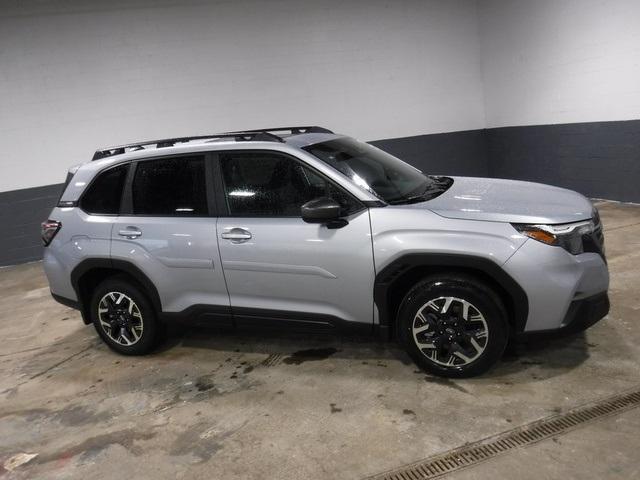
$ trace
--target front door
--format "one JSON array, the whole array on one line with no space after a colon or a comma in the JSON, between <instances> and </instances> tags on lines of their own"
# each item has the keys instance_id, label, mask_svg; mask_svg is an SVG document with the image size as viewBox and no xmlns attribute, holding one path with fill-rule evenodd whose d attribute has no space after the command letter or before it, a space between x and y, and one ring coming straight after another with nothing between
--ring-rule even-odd
<instances>
[{"instance_id":1,"label":"front door","mask_svg":"<svg viewBox=\"0 0 640 480\"><path fill-rule=\"evenodd\" d=\"M219 153L220 181L219 187L224 193L224 202L229 216L218 218L217 232L224 273L236 322L261 322L267 319L320 325L346 321L373 325L373 290L374 272L369 212L358 200L300 161L282 153L253 151L232 151ZM300 214L301 204L320 196L329 196L340 202L348 224L342 228L330 229L325 225L304 223Z\"/></svg>"}]
</instances>

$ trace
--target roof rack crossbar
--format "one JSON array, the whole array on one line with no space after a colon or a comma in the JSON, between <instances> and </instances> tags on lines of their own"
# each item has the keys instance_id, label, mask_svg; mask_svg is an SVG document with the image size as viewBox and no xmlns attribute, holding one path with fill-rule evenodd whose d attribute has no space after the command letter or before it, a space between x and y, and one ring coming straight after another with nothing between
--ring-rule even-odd
<instances>
[{"instance_id":1,"label":"roof rack crossbar","mask_svg":"<svg viewBox=\"0 0 640 480\"><path fill-rule=\"evenodd\" d=\"M206 135L170 138L137 142L100 149L95 152L92 160L96 160L110 156L124 154L127 150L134 151L143 149L144 146L149 146L154 145L158 148L170 147L178 143L185 143L194 140L233 138L237 141L263 141L284 142L283 138L271 132L279 132L286 131L293 135L304 133L334 133L329 130L321 127L313 126L299 126L297 127L280 127L263 129L247 130Z\"/></svg>"}]
</instances>

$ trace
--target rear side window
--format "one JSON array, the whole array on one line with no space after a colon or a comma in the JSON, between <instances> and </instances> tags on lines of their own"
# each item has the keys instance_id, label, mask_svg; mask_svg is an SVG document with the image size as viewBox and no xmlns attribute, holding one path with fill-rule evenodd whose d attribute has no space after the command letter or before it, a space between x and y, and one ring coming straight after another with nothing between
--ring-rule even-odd
<instances>
[{"instance_id":1,"label":"rear side window","mask_svg":"<svg viewBox=\"0 0 640 480\"><path fill-rule=\"evenodd\" d=\"M74 175L73 173L69 172L68 172L64 183L59 195L58 199L58 203L60 203L60 201L65 191Z\"/></svg>"},{"instance_id":2,"label":"rear side window","mask_svg":"<svg viewBox=\"0 0 640 480\"><path fill-rule=\"evenodd\" d=\"M168 216L206 216L208 212L207 205L204 156L193 156L191 157L181 157L139 162L136 168L132 189L133 213L139 215Z\"/></svg>"},{"instance_id":3,"label":"rear side window","mask_svg":"<svg viewBox=\"0 0 640 480\"><path fill-rule=\"evenodd\" d=\"M81 199L80 206L85 212L95 214L118 214L120 210L120 205L122 192L129 166L130 165L126 164L115 167L105 171L97 176Z\"/></svg>"}]
</instances>

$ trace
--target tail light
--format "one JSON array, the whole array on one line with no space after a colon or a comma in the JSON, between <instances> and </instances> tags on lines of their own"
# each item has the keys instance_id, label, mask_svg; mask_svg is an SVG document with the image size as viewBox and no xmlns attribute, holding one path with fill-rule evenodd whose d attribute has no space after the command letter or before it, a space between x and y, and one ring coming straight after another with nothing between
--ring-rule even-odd
<instances>
[{"instance_id":1,"label":"tail light","mask_svg":"<svg viewBox=\"0 0 640 480\"><path fill-rule=\"evenodd\" d=\"M62 226L61 222L53 220L48 220L41 223L41 236L44 246L48 246L54 238Z\"/></svg>"}]
</instances>

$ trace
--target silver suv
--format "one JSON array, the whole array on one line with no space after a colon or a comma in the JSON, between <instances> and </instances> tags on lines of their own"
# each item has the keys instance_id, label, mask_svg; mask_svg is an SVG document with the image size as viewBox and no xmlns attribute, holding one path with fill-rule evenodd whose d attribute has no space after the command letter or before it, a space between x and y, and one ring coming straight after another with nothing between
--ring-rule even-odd
<instances>
[{"instance_id":1,"label":"silver suv","mask_svg":"<svg viewBox=\"0 0 640 480\"><path fill-rule=\"evenodd\" d=\"M430 176L372 146L319 127L289 127L140 142L96 151L92 161L71 168L60 201L43 226L44 266L55 300L80 310L85 324L93 323L99 335L115 352L143 355L155 346L166 323L176 319L252 328L267 326L367 332L398 341L420 367L434 374L449 377L473 376L484 372L500 358L510 338L528 332L584 329L608 314L608 278L599 213L583 195L564 189L526 182L477 178Z\"/></svg>"}]
</instances>

